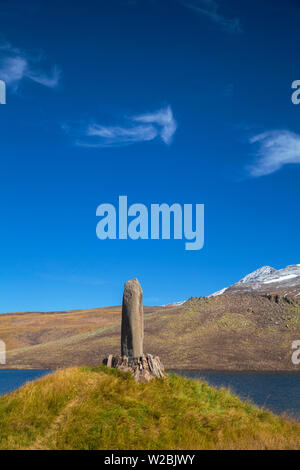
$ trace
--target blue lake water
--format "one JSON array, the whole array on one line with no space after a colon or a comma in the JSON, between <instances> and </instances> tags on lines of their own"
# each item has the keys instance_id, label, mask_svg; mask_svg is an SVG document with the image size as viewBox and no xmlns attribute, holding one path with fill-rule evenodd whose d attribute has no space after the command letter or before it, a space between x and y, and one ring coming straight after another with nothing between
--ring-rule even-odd
<instances>
[{"instance_id":1,"label":"blue lake water","mask_svg":"<svg viewBox=\"0 0 300 470\"><path fill-rule=\"evenodd\" d=\"M24 385L27 381L31 381L40 378L52 371L46 370L0 370L0 395L8 393Z\"/></svg>"},{"instance_id":2,"label":"blue lake water","mask_svg":"<svg viewBox=\"0 0 300 470\"><path fill-rule=\"evenodd\" d=\"M222 372L175 370L176 373L189 378L206 380L210 385L218 387L228 387L237 395L244 400L249 399L252 403L270 410L277 414L284 413L300 421L300 372Z\"/></svg>"}]
</instances>

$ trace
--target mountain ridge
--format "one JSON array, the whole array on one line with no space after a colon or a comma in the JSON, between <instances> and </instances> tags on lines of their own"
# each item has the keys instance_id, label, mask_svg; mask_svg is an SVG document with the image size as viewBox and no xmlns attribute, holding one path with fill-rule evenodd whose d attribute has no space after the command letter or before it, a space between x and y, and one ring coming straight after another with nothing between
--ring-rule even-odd
<instances>
[{"instance_id":1,"label":"mountain ridge","mask_svg":"<svg viewBox=\"0 0 300 470\"><path fill-rule=\"evenodd\" d=\"M277 293L284 296L300 296L300 264L294 264L278 270L270 266L264 266L248 274L237 282L230 286L222 289L209 295L208 297L214 297L225 293L230 294L237 293L254 292L262 294L273 293Z\"/></svg>"}]
</instances>

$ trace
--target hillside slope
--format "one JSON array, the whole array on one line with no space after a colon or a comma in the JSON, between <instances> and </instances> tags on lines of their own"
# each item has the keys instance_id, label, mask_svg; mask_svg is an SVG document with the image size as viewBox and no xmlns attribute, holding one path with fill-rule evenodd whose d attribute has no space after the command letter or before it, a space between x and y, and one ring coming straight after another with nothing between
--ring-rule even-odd
<instances>
[{"instance_id":1,"label":"hillside slope","mask_svg":"<svg viewBox=\"0 0 300 470\"><path fill-rule=\"evenodd\" d=\"M8 350L18 349L68 338L74 336L84 334L119 323L121 319L121 306L107 307L81 310L50 312L28 312L6 313L0 313L0 337L6 344ZM145 314L153 312L156 308L145 307Z\"/></svg>"},{"instance_id":2,"label":"hillside slope","mask_svg":"<svg viewBox=\"0 0 300 470\"><path fill-rule=\"evenodd\" d=\"M216 297L206 298L194 298L179 306L161 308L145 309L145 352L158 354L167 368L174 368L222 370L299 370L299 366L293 365L291 359L292 352L291 347L293 341L300 338L300 297L282 297L277 295L241 294L225 294ZM88 330L81 333L77 330L80 321L83 329L88 314L84 313L81 321L79 311L74 316L74 328L70 318L72 314L68 313L68 335L62 335L65 325L64 314L57 314L53 326L51 340L47 340L37 345L29 345L21 348L9 349L5 368L47 368L52 369L69 366L86 364L94 366L99 365L107 354L120 352L120 334L121 310L119 306L110 312L99 309L94 315L94 325L87 323ZM24 343L33 330L30 324L21 331L18 320L10 322L10 332L19 337L20 344ZM0 335L5 342L5 330ZM33 329L38 328L38 318ZM56 329L58 333L55 338Z\"/></svg>"},{"instance_id":3,"label":"hillside slope","mask_svg":"<svg viewBox=\"0 0 300 470\"><path fill-rule=\"evenodd\" d=\"M94 369L84 368L72 368L60 371L28 384L8 395L0 397L0 449L136 449L296 449L300 449L300 424L276 416L249 403L243 403L227 390L217 390L201 382L185 379L175 375L165 379L156 379L149 383L137 384L131 376L103 367Z\"/></svg>"}]
</instances>

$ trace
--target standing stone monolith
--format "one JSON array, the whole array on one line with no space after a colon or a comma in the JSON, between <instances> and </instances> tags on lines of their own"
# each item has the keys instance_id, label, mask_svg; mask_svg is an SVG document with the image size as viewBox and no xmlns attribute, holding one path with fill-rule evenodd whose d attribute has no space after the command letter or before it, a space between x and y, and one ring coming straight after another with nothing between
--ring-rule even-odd
<instances>
[{"instance_id":1,"label":"standing stone monolith","mask_svg":"<svg viewBox=\"0 0 300 470\"><path fill-rule=\"evenodd\" d=\"M123 298L122 309L121 345L121 356L126 356L131 359L137 358L141 358L143 354L144 325L143 312L143 292L138 279L132 279L125 283Z\"/></svg>"},{"instance_id":2,"label":"standing stone monolith","mask_svg":"<svg viewBox=\"0 0 300 470\"><path fill-rule=\"evenodd\" d=\"M123 295L122 314L121 339L121 355L116 355L110 354L104 358L103 363L108 367L117 369L124 372L131 373L137 382L147 382L155 378L166 378L167 374L164 371L164 367L158 356L143 353L144 326L143 311L143 293L139 282L136 278L126 282Z\"/></svg>"}]
</instances>

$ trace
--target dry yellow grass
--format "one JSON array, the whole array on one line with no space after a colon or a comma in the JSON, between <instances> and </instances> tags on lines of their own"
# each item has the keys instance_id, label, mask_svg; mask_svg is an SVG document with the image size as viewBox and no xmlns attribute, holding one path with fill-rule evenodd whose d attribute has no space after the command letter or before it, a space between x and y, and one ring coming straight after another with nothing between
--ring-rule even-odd
<instances>
[{"instance_id":1,"label":"dry yellow grass","mask_svg":"<svg viewBox=\"0 0 300 470\"><path fill-rule=\"evenodd\" d=\"M26 385L14 392L0 398L0 449L177 449L300 449L300 424L295 422L276 416L249 403L244 403L225 389L217 390L202 382L195 381L172 375L167 379L158 379L146 384L136 384L131 376L102 366L98 368L72 368L60 371Z\"/></svg>"},{"instance_id":2,"label":"dry yellow grass","mask_svg":"<svg viewBox=\"0 0 300 470\"><path fill-rule=\"evenodd\" d=\"M76 335L114 324L120 321L121 308L117 307L57 312L24 312L5 314L0 314L0 337L6 344L8 350L21 349L36 345L67 338Z\"/></svg>"}]
</instances>

